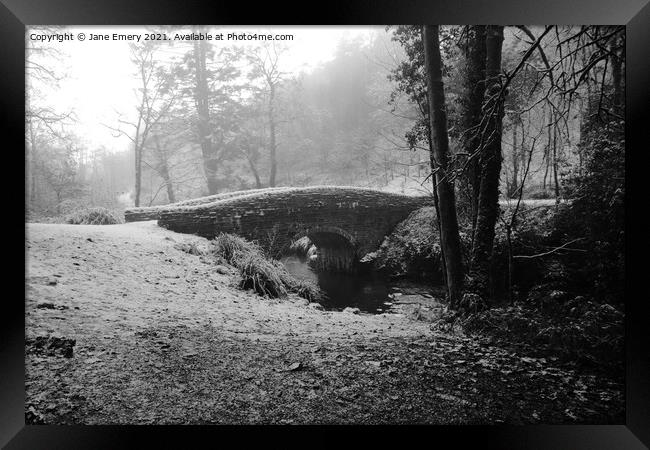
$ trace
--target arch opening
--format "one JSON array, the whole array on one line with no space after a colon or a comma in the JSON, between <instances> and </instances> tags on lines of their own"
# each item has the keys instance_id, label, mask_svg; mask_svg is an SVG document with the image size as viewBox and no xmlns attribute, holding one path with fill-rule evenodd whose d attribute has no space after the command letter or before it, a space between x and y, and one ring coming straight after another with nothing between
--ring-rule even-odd
<instances>
[{"instance_id":1,"label":"arch opening","mask_svg":"<svg viewBox=\"0 0 650 450\"><path fill-rule=\"evenodd\" d=\"M356 240L349 234L342 230L331 228L313 228L296 234L292 242L301 242L303 253L310 257L310 265L318 271L339 272L354 272L358 264L358 257L356 249ZM304 238L309 239L309 243L305 243ZM315 246L310 249L311 245Z\"/></svg>"},{"instance_id":2,"label":"arch opening","mask_svg":"<svg viewBox=\"0 0 650 450\"><path fill-rule=\"evenodd\" d=\"M316 254L312 264L317 270L335 272L353 272L356 267L356 253L351 243L341 235L329 232L316 232L307 235L316 248Z\"/></svg>"}]
</instances>

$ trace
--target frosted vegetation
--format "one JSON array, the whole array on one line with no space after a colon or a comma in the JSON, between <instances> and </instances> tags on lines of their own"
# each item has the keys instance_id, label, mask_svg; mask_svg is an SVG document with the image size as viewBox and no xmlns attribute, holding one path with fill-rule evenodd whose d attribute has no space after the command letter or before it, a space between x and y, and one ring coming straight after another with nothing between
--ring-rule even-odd
<instances>
[{"instance_id":1,"label":"frosted vegetation","mask_svg":"<svg viewBox=\"0 0 650 450\"><path fill-rule=\"evenodd\" d=\"M44 42L29 41L27 56L26 150L27 178L26 206L28 266L26 321L27 423L254 423L614 423L624 422L625 190L625 28L617 26L400 26L368 28L365 36L340 39L330 58L301 69L290 44L224 45L210 41L140 42L122 48L132 78L118 86L126 96L99 102L105 136L89 135L87 121L55 95L73 80L98 92L107 87L68 63L81 58ZM388 300L386 313L360 314L360 309L327 310L325 288L293 277L272 251L272 232L266 244L222 232L214 240L164 229L154 221L171 215L184 231L195 232L198 216L202 236L214 236L227 221L240 233L242 221L220 216L220 207L247 201L245 214L255 217L254 230L279 232L254 201L296 199L329 192L382 195L419 207L391 230L382 230L362 256L352 230L327 231L328 222L311 228L311 237L280 245L315 262L339 261L336 267L315 264L328 277L338 268L359 279L375 277ZM352 203L347 226L360 228L359 209ZM344 299L359 285L341 283ZM371 285L358 290L375 295ZM378 201L377 215L387 211Z\"/></svg>"}]
</instances>

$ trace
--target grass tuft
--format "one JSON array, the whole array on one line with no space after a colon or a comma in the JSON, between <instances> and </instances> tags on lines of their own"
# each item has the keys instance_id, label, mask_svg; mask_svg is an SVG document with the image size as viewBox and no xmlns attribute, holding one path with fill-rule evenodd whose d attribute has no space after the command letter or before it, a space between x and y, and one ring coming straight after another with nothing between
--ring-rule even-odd
<instances>
[{"instance_id":1,"label":"grass tuft","mask_svg":"<svg viewBox=\"0 0 650 450\"><path fill-rule=\"evenodd\" d=\"M284 297L288 293L287 288L283 280L282 274L274 264L260 254L248 253L237 259L237 264L242 278L239 285L243 289L251 289L263 296L267 296L273 298Z\"/></svg>"},{"instance_id":2,"label":"grass tuft","mask_svg":"<svg viewBox=\"0 0 650 450\"><path fill-rule=\"evenodd\" d=\"M221 233L214 238L214 250L216 254L224 259L228 263L238 268L237 260L240 259L248 254L256 254L263 255L263 252L260 246L241 237L231 234Z\"/></svg>"},{"instance_id":3,"label":"grass tuft","mask_svg":"<svg viewBox=\"0 0 650 450\"><path fill-rule=\"evenodd\" d=\"M259 245L236 235L221 233L214 240L214 251L216 256L238 269L241 277L239 285L241 289L252 289L260 295L275 298L284 297L289 293L293 293L310 301L318 301L324 298L322 291L315 285L309 282L297 279L287 272L282 263L266 256Z\"/></svg>"},{"instance_id":4,"label":"grass tuft","mask_svg":"<svg viewBox=\"0 0 650 450\"><path fill-rule=\"evenodd\" d=\"M107 225L122 223L121 219L108 209L100 207L85 209L72 213L66 217L66 223L71 224Z\"/></svg>"},{"instance_id":5,"label":"grass tuft","mask_svg":"<svg viewBox=\"0 0 650 450\"><path fill-rule=\"evenodd\" d=\"M325 299L325 295L321 289L317 285L310 281L306 280L296 280L299 282L295 285L291 287L293 293L294 292L299 296L311 302L321 303Z\"/></svg>"}]
</instances>

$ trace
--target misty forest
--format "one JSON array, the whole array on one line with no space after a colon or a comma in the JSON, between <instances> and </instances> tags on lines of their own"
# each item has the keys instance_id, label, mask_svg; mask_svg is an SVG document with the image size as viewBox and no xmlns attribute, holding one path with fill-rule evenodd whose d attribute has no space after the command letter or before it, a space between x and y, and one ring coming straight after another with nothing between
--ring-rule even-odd
<instances>
[{"instance_id":1,"label":"misty forest","mask_svg":"<svg viewBox=\"0 0 650 450\"><path fill-rule=\"evenodd\" d=\"M26 241L26 424L624 424L625 142L625 28L620 26L390 26L366 27L280 27L269 29L206 27L28 27L26 36L25 201Z\"/></svg>"}]
</instances>

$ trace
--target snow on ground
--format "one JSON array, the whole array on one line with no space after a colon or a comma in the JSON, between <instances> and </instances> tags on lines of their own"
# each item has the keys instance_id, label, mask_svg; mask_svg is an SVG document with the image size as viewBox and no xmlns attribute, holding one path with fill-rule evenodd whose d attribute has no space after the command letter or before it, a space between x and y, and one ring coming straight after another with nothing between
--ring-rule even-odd
<instances>
[{"instance_id":1,"label":"snow on ground","mask_svg":"<svg viewBox=\"0 0 650 450\"><path fill-rule=\"evenodd\" d=\"M199 257L182 252L173 246L178 243L195 243L206 248L209 242L204 238L172 232L158 227L155 220L108 226L48 224L28 224L28 280L33 295L28 296L27 306L33 306L39 302L52 300L70 308L79 307L73 318L56 325L59 332L81 332L86 321L92 321L100 313L104 325L111 324L113 331L134 332L155 323L199 323L220 322L222 331L234 330L253 334L257 337L266 338L265 329L272 329L273 333L298 333L316 338L323 336L322 326L332 327L339 322L347 328L352 323L363 323L368 326L375 322L382 323L389 319L372 316L350 317L346 315L319 312L297 306L304 302L296 297L291 301L263 300L234 288L232 276L216 273L213 262L207 257ZM427 326L404 325L389 332L410 335L427 334ZM322 323L296 320L296 314L323 319ZM274 320L264 326L256 322L260 315ZM57 285L50 286L45 280L57 280ZM81 311L93 308L91 315ZM27 326L28 333L32 328L31 322Z\"/></svg>"},{"instance_id":2,"label":"snow on ground","mask_svg":"<svg viewBox=\"0 0 650 450\"><path fill-rule=\"evenodd\" d=\"M619 410L612 411L610 403L621 386L606 387L607 399L593 404L586 416L576 413L582 394L574 386L594 383L589 376L544 364L533 358L525 358L458 333L444 332L428 323L402 314L369 315L317 310L298 297L270 300L236 289L237 275L224 267L219 274L211 257L188 254L176 247L183 242L207 247L206 239L167 231L152 221L113 225L27 224L26 323L26 423L79 424L287 423L609 423L618 420ZM33 338L75 339L72 355L36 346Z\"/></svg>"}]
</instances>

